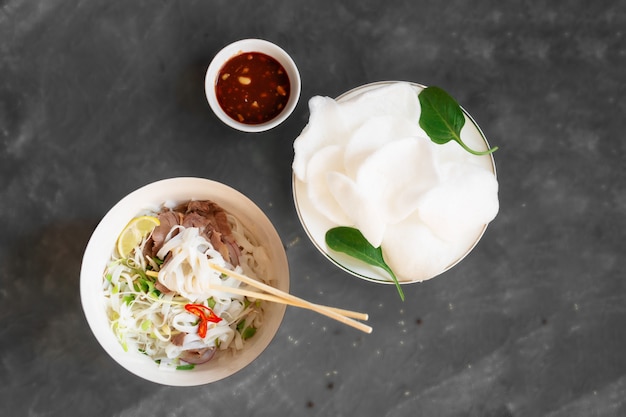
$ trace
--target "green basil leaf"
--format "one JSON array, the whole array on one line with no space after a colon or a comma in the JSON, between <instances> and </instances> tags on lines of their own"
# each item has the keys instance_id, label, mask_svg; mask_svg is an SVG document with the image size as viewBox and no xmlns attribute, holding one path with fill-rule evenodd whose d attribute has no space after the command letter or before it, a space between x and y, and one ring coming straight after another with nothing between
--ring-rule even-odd
<instances>
[{"instance_id":1,"label":"green basil leaf","mask_svg":"<svg viewBox=\"0 0 626 417\"><path fill-rule=\"evenodd\" d=\"M483 152L474 150L468 147L461 139L461 131L465 123L465 117L461 108L454 98L441 88L434 86L429 86L420 92L418 96L421 108L419 124L433 142L439 144L444 144L454 140L467 151L475 155L483 155L490 154L498 149L496 146Z\"/></svg>"},{"instance_id":2,"label":"green basil leaf","mask_svg":"<svg viewBox=\"0 0 626 417\"><path fill-rule=\"evenodd\" d=\"M404 301L404 294L396 276L384 260L381 248L376 248L371 245L358 229L344 226L340 226L331 229L326 232L325 239L329 248L337 252L341 252L370 265L379 267L388 272L395 284L398 292L402 301Z\"/></svg>"}]
</instances>

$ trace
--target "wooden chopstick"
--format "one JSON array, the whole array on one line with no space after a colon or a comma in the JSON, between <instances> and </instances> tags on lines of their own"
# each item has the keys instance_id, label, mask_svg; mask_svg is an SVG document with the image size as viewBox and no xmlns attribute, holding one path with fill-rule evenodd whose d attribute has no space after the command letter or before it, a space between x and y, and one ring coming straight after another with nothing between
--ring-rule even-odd
<instances>
[{"instance_id":1,"label":"wooden chopstick","mask_svg":"<svg viewBox=\"0 0 626 417\"><path fill-rule=\"evenodd\" d=\"M307 309L312 309L311 306L326 308L346 317L362 320L368 320L368 314L363 313L315 304L307 305L266 293L251 291L239 288L225 286L211 285L208 287L212 290L233 294L241 295L252 298L264 300L277 303L284 304Z\"/></svg>"},{"instance_id":2,"label":"wooden chopstick","mask_svg":"<svg viewBox=\"0 0 626 417\"><path fill-rule=\"evenodd\" d=\"M209 266L213 269L219 272L236 279L249 285L288 301L295 303L297 306L309 309L336 320L366 333L372 333L372 327L364 324L346 316L325 306L317 305L266 284L224 268L210 262Z\"/></svg>"}]
</instances>

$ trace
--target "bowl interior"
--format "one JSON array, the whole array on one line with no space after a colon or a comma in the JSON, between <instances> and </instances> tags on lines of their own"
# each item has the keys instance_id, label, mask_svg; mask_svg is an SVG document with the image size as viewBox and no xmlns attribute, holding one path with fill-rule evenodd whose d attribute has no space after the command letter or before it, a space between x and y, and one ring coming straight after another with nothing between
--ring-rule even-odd
<instances>
[{"instance_id":1,"label":"bowl interior","mask_svg":"<svg viewBox=\"0 0 626 417\"><path fill-rule=\"evenodd\" d=\"M159 370L156 364L146 356L136 352L125 352L111 329L105 310L102 289L102 276L119 234L128 221L147 208L158 207L167 202L182 202L190 200L211 199L238 218L264 245L271 259L271 273L276 286L285 292L289 292L289 273L287 259L281 239L265 214L249 199L237 191L223 184L200 178L173 178L159 181L145 186L127 195L108 212L97 226L88 243L82 260L80 283L81 303L90 328L98 341L109 355L122 366L134 374L150 381L166 385L181 386L201 385L222 379L242 369L256 359L269 344L280 326L285 310L284 305L268 302L264 324L246 344L245 348L235 354L216 355L214 359L191 370L171 372Z\"/></svg>"},{"instance_id":2,"label":"bowl interior","mask_svg":"<svg viewBox=\"0 0 626 417\"><path fill-rule=\"evenodd\" d=\"M331 251L325 243L325 232L335 225L315 209L308 196L306 189L306 184L296 178L295 173L292 177L292 187L294 202L299 219L306 233L316 248L329 260L343 270L359 278L375 282L387 284L394 284L389 279L387 273L379 268L367 265L344 254ZM465 143L471 147L488 149L490 145L478 125L469 114L463 109L466 120L465 126L462 132L462 137ZM364 85L351 90L339 96L336 100L340 102L348 100L373 89L394 83L399 81L383 81ZM480 240L486 229L486 224L475 237L465 243L466 249L463 254L438 273L440 274L448 270L457 264L470 253ZM495 162L492 155L483 159L485 168L496 174ZM416 83L408 83L419 93L426 86ZM405 281L400 284L408 284L419 281Z\"/></svg>"},{"instance_id":3,"label":"bowl interior","mask_svg":"<svg viewBox=\"0 0 626 417\"><path fill-rule=\"evenodd\" d=\"M244 39L228 45L217 53L208 67L205 78L205 92L209 105L218 118L227 125L235 129L247 132L259 132L268 130L275 127L284 121L294 110L298 102L301 90L301 80L297 66L289 54L277 45L262 39ZM215 88L219 72L225 63L231 58L245 52L259 52L270 56L277 60L287 72L291 86L291 91L289 99L285 107L280 114L271 120L261 124L251 125L238 122L226 114L217 100Z\"/></svg>"}]
</instances>

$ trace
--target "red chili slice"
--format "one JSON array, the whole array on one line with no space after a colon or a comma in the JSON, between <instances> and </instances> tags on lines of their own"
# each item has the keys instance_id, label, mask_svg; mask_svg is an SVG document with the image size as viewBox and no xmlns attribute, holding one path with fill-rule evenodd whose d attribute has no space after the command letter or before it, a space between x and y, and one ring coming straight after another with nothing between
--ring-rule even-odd
<instances>
[{"instance_id":1,"label":"red chili slice","mask_svg":"<svg viewBox=\"0 0 626 417\"><path fill-rule=\"evenodd\" d=\"M200 304L186 304L185 309L191 313L199 317L200 321L198 327L198 334L202 339L206 336L209 322L217 323L221 321L222 319L214 313L212 309L204 305Z\"/></svg>"}]
</instances>

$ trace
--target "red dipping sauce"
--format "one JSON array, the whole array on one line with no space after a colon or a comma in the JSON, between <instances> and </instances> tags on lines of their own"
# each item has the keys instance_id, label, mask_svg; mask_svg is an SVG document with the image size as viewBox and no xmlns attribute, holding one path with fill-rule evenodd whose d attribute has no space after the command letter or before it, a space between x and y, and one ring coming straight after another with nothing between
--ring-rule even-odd
<instances>
[{"instance_id":1,"label":"red dipping sauce","mask_svg":"<svg viewBox=\"0 0 626 417\"><path fill-rule=\"evenodd\" d=\"M286 106L290 93L290 83L288 75L282 65L274 58L265 54L257 52L244 52L227 61L219 71L215 88L217 100L223 111L231 118L241 123L252 125L268 122L278 115Z\"/></svg>"}]
</instances>

